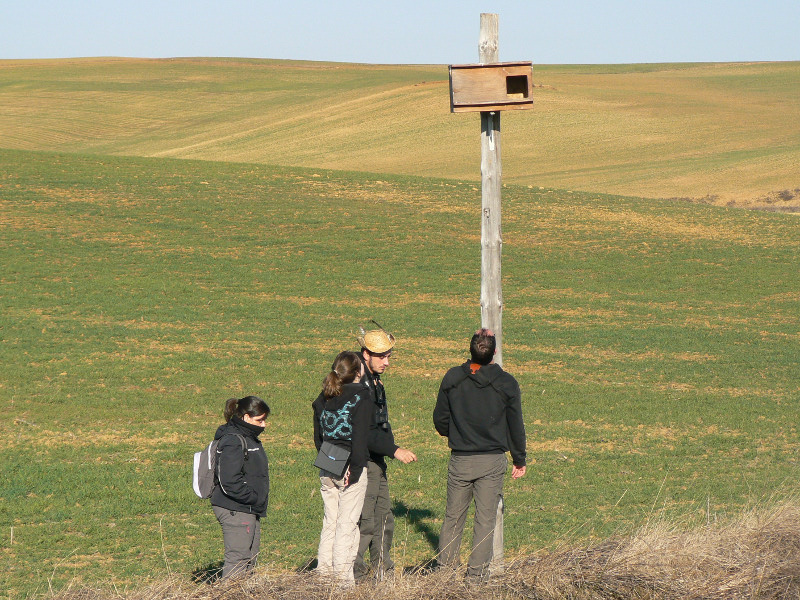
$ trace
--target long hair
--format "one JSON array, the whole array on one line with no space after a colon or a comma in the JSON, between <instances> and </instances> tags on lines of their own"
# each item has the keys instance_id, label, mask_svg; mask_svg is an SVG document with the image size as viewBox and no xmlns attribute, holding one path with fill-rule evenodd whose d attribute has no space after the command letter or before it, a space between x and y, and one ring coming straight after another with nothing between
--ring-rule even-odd
<instances>
[{"instance_id":1,"label":"long hair","mask_svg":"<svg viewBox=\"0 0 800 600\"><path fill-rule=\"evenodd\" d=\"M253 417L270 414L270 409L265 401L256 396L247 396L241 399L231 398L226 401L224 411L224 416L226 423L234 416L242 418L246 415Z\"/></svg>"},{"instance_id":2,"label":"long hair","mask_svg":"<svg viewBox=\"0 0 800 600\"><path fill-rule=\"evenodd\" d=\"M323 381L323 394L326 399L341 395L343 385L354 381L355 377L360 374L361 366L361 360L356 353L349 351L343 351L338 354L334 360L330 371Z\"/></svg>"}]
</instances>

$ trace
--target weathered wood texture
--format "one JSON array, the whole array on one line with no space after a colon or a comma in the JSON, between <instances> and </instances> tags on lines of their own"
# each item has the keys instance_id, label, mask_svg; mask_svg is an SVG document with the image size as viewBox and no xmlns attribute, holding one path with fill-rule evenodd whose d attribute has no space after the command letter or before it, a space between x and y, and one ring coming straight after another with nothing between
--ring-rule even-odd
<instances>
[{"instance_id":1,"label":"weathered wood texture","mask_svg":"<svg viewBox=\"0 0 800 600\"><path fill-rule=\"evenodd\" d=\"M495 333L497 344L496 363L502 366L502 312L503 308L501 278L502 232L501 225L501 155L500 112L482 111L481 116L481 179L482 183L481 272L481 319L482 327L489 328ZM481 17L481 26L479 46L479 61L484 64L498 62L498 15L483 13Z\"/></svg>"},{"instance_id":2,"label":"weathered wood texture","mask_svg":"<svg viewBox=\"0 0 800 600\"><path fill-rule=\"evenodd\" d=\"M506 62L494 64L451 65L449 69L451 112L468 112L514 110L531 108L533 104L532 91L532 64L528 62Z\"/></svg>"}]
</instances>

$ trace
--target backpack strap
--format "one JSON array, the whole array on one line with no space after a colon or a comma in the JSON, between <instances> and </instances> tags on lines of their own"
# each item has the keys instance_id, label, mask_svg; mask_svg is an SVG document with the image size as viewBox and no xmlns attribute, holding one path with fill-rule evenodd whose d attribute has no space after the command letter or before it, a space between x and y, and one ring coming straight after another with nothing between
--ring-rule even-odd
<instances>
[{"instance_id":1,"label":"backpack strap","mask_svg":"<svg viewBox=\"0 0 800 600\"><path fill-rule=\"evenodd\" d=\"M218 440L221 441L225 437L229 435L235 435L239 440L241 444L243 453L243 461L247 461L249 458L249 454L246 442L243 435L239 434L230 433L226 433ZM220 468L220 464L217 460L214 468L215 482L215 487L218 483L219 479ZM244 463L242 467L242 472L244 472Z\"/></svg>"},{"instance_id":2,"label":"backpack strap","mask_svg":"<svg viewBox=\"0 0 800 600\"><path fill-rule=\"evenodd\" d=\"M241 444L243 453L243 458L245 461L249 459L249 454L246 442L243 435L231 433L226 434L221 437L225 437L227 435L232 435L236 436L239 440Z\"/></svg>"},{"instance_id":3,"label":"backpack strap","mask_svg":"<svg viewBox=\"0 0 800 600\"><path fill-rule=\"evenodd\" d=\"M235 434L239 439L242 446L243 454L244 458L242 459L246 461L249 459L249 454L246 442L244 438L245 437L240 434Z\"/></svg>"}]
</instances>

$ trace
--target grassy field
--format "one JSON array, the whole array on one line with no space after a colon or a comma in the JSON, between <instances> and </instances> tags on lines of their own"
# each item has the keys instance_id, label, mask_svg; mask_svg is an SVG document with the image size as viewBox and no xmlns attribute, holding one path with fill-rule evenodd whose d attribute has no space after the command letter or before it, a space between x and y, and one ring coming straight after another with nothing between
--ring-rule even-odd
<instances>
[{"instance_id":1,"label":"grassy field","mask_svg":"<svg viewBox=\"0 0 800 600\"><path fill-rule=\"evenodd\" d=\"M407 567L431 559L443 513L447 449L432 429L431 412L441 374L463 359L469 334L478 326L480 189L473 181L204 161L81 155L0 149L0 336L0 465L0 590L15 600L74 582L131 588L168 574L201 571L221 558L221 534L208 504L194 498L190 484L191 453L205 444L219 422L224 399L253 392L267 399L274 413L263 437L271 459L274 494L262 538L266 569L293 570L314 557L322 509L314 471L310 404L336 351L353 347L357 325L373 318L395 333L400 343L386 380L397 438L420 455L418 464L389 466L397 519L395 559ZM506 546L513 557L574 539L598 539L643 524L656 515L702 523L727 518L769 498L795 493L798 474L800 283L797 274L800 240L796 216L508 184L504 191L504 364L521 382L531 462L528 477L507 484ZM75 151L134 152L134 147L90 148L65 124Z\"/></svg>"},{"instance_id":2,"label":"grassy field","mask_svg":"<svg viewBox=\"0 0 800 600\"><path fill-rule=\"evenodd\" d=\"M479 180L479 124L478 115L450 114L446 65L390 66L232 59L78 59L74 60L0 61L0 147L19 149L229 161ZM535 109L503 115L503 175L507 183L658 198L686 197L719 204L800 207L800 62L782 63L534 66Z\"/></svg>"}]
</instances>

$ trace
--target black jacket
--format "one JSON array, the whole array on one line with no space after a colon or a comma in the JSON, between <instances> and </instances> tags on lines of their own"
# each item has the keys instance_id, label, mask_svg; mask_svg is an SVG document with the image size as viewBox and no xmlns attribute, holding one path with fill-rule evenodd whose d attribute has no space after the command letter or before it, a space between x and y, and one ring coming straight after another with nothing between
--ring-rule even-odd
<instances>
[{"instance_id":1,"label":"black jacket","mask_svg":"<svg viewBox=\"0 0 800 600\"><path fill-rule=\"evenodd\" d=\"M439 434L448 438L448 444L454 453L472 454L510 451L514 466L522 467L526 465L526 437L521 406L521 393L517 380L496 364L482 365L476 372L472 373L471 362L467 361L460 366L450 369L445 375L441 383L433 416L434 425Z\"/></svg>"},{"instance_id":2,"label":"black jacket","mask_svg":"<svg viewBox=\"0 0 800 600\"><path fill-rule=\"evenodd\" d=\"M372 418L370 426L368 443L369 459L378 465L385 471L386 467L385 457L393 457L399 447L395 442L391 426L388 419L388 407L384 388L379 375L371 373L364 363L365 376L362 382L369 388L372 407ZM360 359L364 362L363 357L359 353Z\"/></svg>"},{"instance_id":3,"label":"black jacket","mask_svg":"<svg viewBox=\"0 0 800 600\"><path fill-rule=\"evenodd\" d=\"M341 395L326 400L322 392L312 404L314 415L314 439L315 445L318 451L323 441L329 441L338 446L348 449L351 453L349 462L351 474L349 480L351 484L356 483L359 479L363 470L367 466L368 454L368 438L371 419L371 397L367 386L361 383L343 384Z\"/></svg>"},{"instance_id":4,"label":"black jacket","mask_svg":"<svg viewBox=\"0 0 800 600\"><path fill-rule=\"evenodd\" d=\"M217 465L215 476L216 485L211 496L211 504L231 510L256 514L262 517L266 515L269 493L269 478L268 459L258 436L264 429L250 424L237 417L232 417L229 422L219 427L214 438L220 440L217 449ZM239 438L236 434L243 436L247 447L247 459Z\"/></svg>"}]
</instances>

